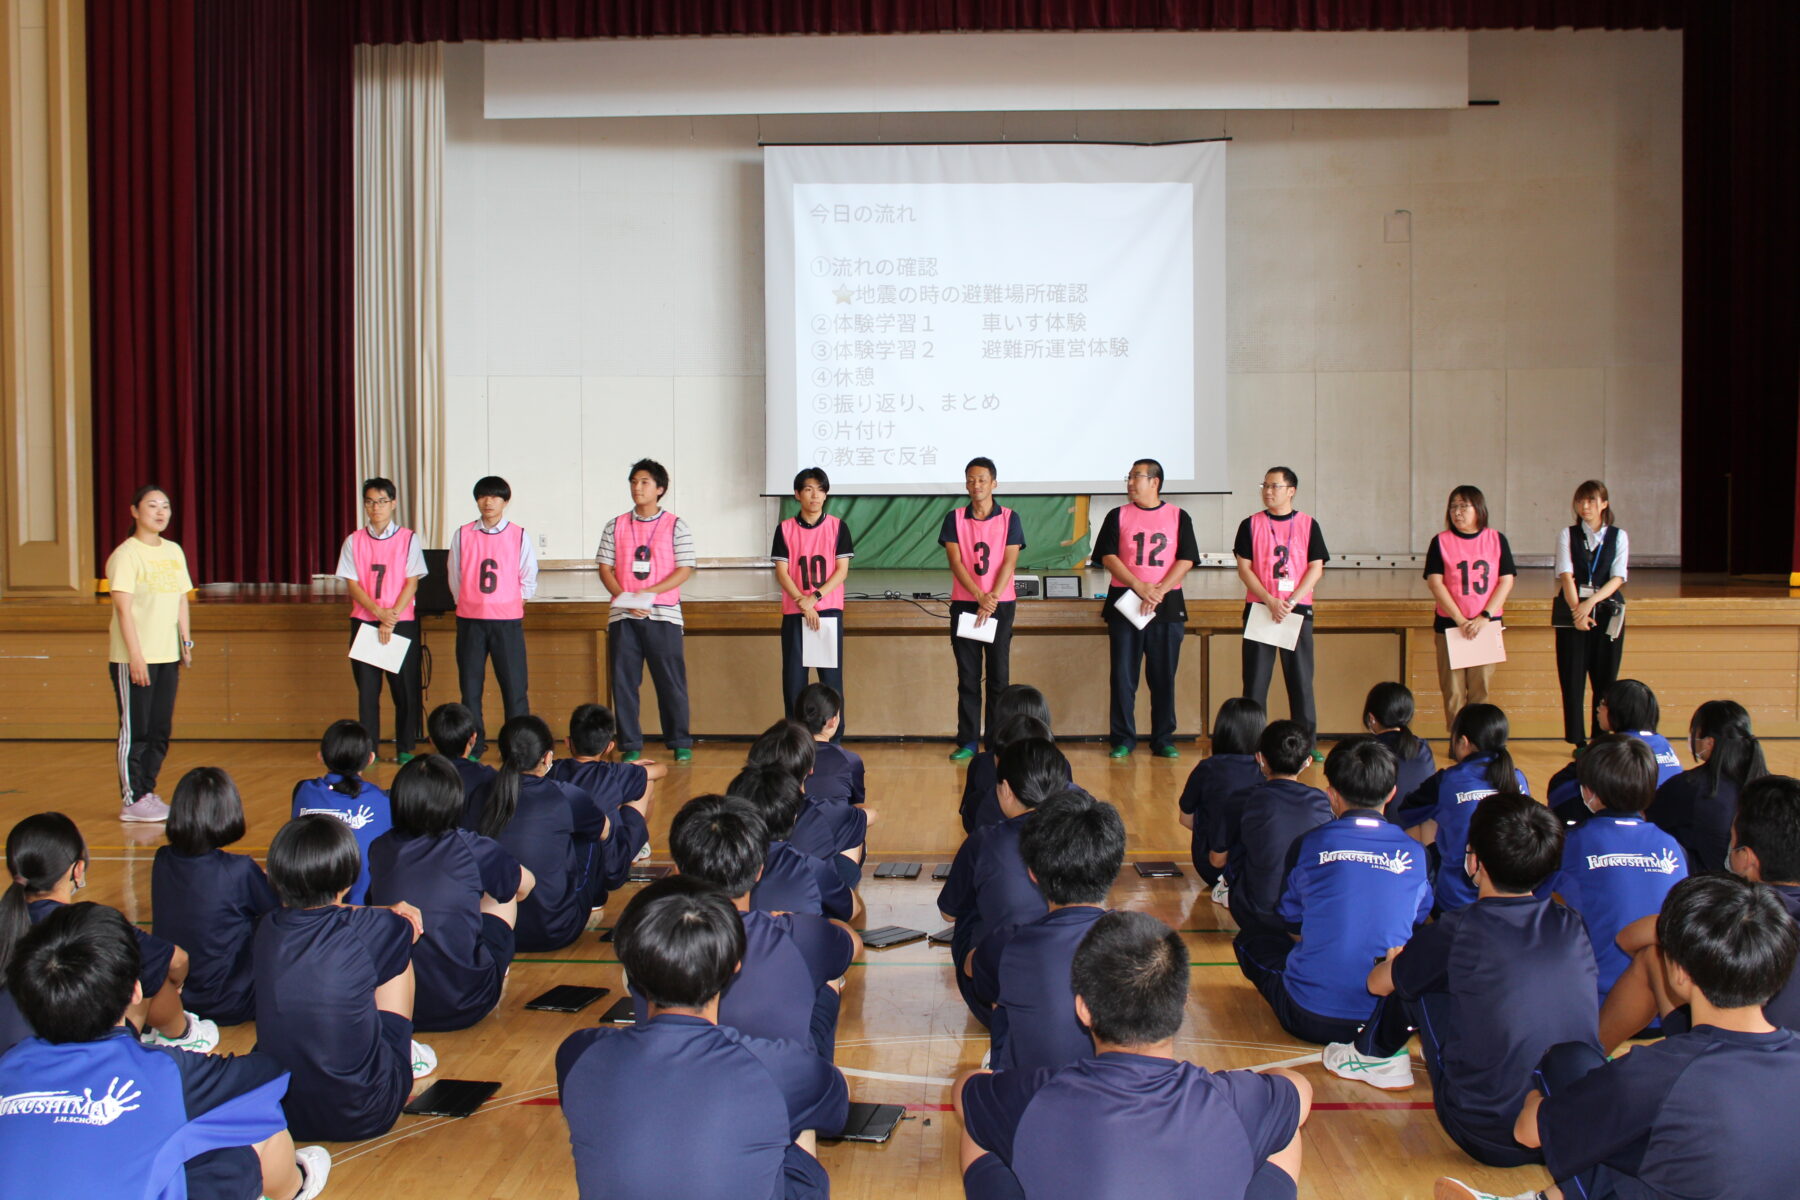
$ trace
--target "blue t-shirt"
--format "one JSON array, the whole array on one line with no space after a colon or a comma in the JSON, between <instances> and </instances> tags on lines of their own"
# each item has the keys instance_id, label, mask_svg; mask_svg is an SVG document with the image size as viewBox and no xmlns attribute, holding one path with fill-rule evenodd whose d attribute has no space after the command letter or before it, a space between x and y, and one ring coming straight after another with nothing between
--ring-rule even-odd
<instances>
[{"instance_id":1,"label":"blue t-shirt","mask_svg":"<svg viewBox=\"0 0 1800 1200\"><path fill-rule=\"evenodd\" d=\"M783 1195L782 1178L794 1139L807 1129L832 1134L842 1128L849 1109L844 1077L805 1043L757 1039L692 1016L662 1012L651 1021L626 1028L585 1029L568 1037L557 1051L556 1066L562 1110L568 1124L581 1195L614 1200L765 1200Z\"/></svg>"},{"instance_id":2,"label":"blue t-shirt","mask_svg":"<svg viewBox=\"0 0 1800 1200\"><path fill-rule=\"evenodd\" d=\"M1531 1074L1550 1047L1568 1041L1598 1046L1594 956L1579 916L1550 900L1527 895L1479 899L1419 929L1391 968L1396 995L1410 1001L1438 992L1448 996L1448 1020L1431 1031L1440 1046L1440 1102L1467 1116L1492 1138L1514 1145L1511 1129L1531 1084Z\"/></svg>"},{"instance_id":3,"label":"blue t-shirt","mask_svg":"<svg viewBox=\"0 0 1800 1200\"><path fill-rule=\"evenodd\" d=\"M504 902L516 896L521 882L520 864L495 841L458 828L432 837L416 837L394 830L377 839L371 849L370 904L388 906L403 901L421 910L425 933L411 946L415 977L414 1027L422 1031L463 1029L494 1009L511 956L499 961L482 937L482 895Z\"/></svg>"},{"instance_id":4,"label":"blue t-shirt","mask_svg":"<svg viewBox=\"0 0 1800 1200\"><path fill-rule=\"evenodd\" d=\"M1397 808L1401 801L1419 787L1437 770L1433 751L1428 741L1418 737L1416 752L1410 757L1402 758L1398 748L1401 734L1396 730L1375 735L1377 740L1395 755L1396 765L1395 795L1390 807Z\"/></svg>"},{"instance_id":5,"label":"blue t-shirt","mask_svg":"<svg viewBox=\"0 0 1800 1200\"><path fill-rule=\"evenodd\" d=\"M250 1020L254 1010L251 940L260 917L280 906L261 867L251 857L216 849L200 856L188 856L166 845L156 852L152 873L153 933L187 951L190 968L182 989L183 1007L226 1026Z\"/></svg>"},{"instance_id":6,"label":"blue t-shirt","mask_svg":"<svg viewBox=\"0 0 1800 1200\"><path fill-rule=\"evenodd\" d=\"M1023 826L1034 814L1029 811L995 825L976 828L959 849L937 899L938 910L956 922L953 952L958 967L986 936L1038 919L1047 912L1046 902L1027 872L1018 845Z\"/></svg>"},{"instance_id":7,"label":"blue t-shirt","mask_svg":"<svg viewBox=\"0 0 1800 1200\"><path fill-rule=\"evenodd\" d=\"M625 885L637 854L648 841L648 828L641 812L627 806L643 796L648 786L647 773L640 764L558 759L553 762L548 778L573 786L585 792L609 821L611 828L600 845L600 861L604 888L609 891Z\"/></svg>"},{"instance_id":8,"label":"blue t-shirt","mask_svg":"<svg viewBox=\"0 0 1800 1200\"><path fill-rule=\"evenodd\" d=\"M410 1022L375 1008L374 989L408 969L412 947L412 926L398 915L380 908L330 906L308 909L279 908L260 921L253 943L258 1051L268 1053L293 1075L283 1106L296 1140L357 1141L386 1132L397 1118L411 1090ZM383 1027L395 1023L405 1029L405 1040L392 1038Z\"/></svg>"},{"instance_id":9,"label":"blue t-shirt","mask_svg":"<svg viewBox=\"0 0 1800 1200\"><path fill-rule=\"evenodd\" d=\"M251 1146L280 1132L286 1123L279 1103L289 1080L278 1064L266 1056L199 1055L164 1047L145 1047L122 1025L93 1041L55 1044L31 1037L0 1057L0 1195L113 1197L178 1195L251 1200L262 1195L260 1162Z\"/></svg>"},{"instance_id":10,"label":"blue t-shirt","mask_svg":"<svg viewBox=\"0 0 1800 1200\"><path fill-rule=\"evenodd\" d=\"M1600 1164L1618 1172L1616 1195L1622 1200L1656 1200L1701 1196L1723 1200L1753 1200L1792 1195L1800 1175L1800 1138L1794 1137L1794 1114L1800 1110L1800 1037L1785 1029L1763 1034L1729 1031L1703 1025L1688 1032L1636 1047L1545 1099L1537 1117L1546 1164L1554 1178L1564 1181Z\"/></svg>"},{"instance_id":11,"label":"blue t-shirt","mask_svg":"<svg viewBox=\"0 0 1800 1200\"><path fill-rule=\"evenodd\" d=\"M1093 1039L1075 1016L1071 968L1076 948L1105 910L1096 906L1072 905L1048 912L1041 918L986 938L977 949L972 972L976 994L994 1003L990 1027L993 1069L1059 1067L1094 1055Z\"/></svg>"},{"instance_id":12,"label":"blue t-shirt","mask_svg":"<svg viewBox=\"0 0 1800 1200\"><path fill-rule=\"evenodd\" d=\"M1715 790L1709 769L1703 764L1673 777L1659 787L1654 800L1643 815L1679 841L1693 873L1716 873L1726 871L1732 825L1737 811L1739 788L1731 778L1720 773Z\"/></svg>"},{"instance_id":13,"label":"blue t-shirt","mask_svg":"<svg viewBox=\"0 0 1800 1200\"><path fill-rule=\"evenodd\" d=\"M1284 966L1285 985L1292 1000L1311 1013L1347 1021L1369 1018L1376 1002L1365 986L1371 964L1394 946L1406 944L1416 926L1429 918L1433 900L1423 847L1373 810L1352 811L1304 835L1276 915L1302 935Z\"/></svg>"},{"instance_id":14,"label":"blue t-shirt","mask_svg":"<svg viewBox=\"0 0 1800 1200\"><path fill-rule=\"evenodd\" d=\"M1291 1142L1299 1123L1299 1094L1287 1078L1244 1071L1213 1073L1188 1062L1113 1052L1056 1069L1018 1070L971 1077L963 1092L966 1131L978 1145L994 1154L1013 1171L1030 1200L1143 1200L1147 1197L1241 1196L1263 1162Z\"/></svg>"},{"instance_id":15,"label":"blue t-shirt","mask_svg":"<svg viewBox=\"0 0 1800 1200\"><path fill-rule=\"evenodd\" d=\"M789 843L803 852L829 862L833 855L863 846L867 839L867 811L843 798L807 799L789 835Z\"/></svg>"},{"instance_id":16,"label":"blue t-shirt","mask_svg":"<svg viewBox=\"0 0 1800 1200\"><path fill-rule=\"evenodd\" d=\"M1546 802L1559 816L1573 824L1585 823L1588 813L1581 799L1577 762L1572 761L1554 773L1546 792ZM1626 736L1642 741L1651 749L1656 764L1658 788L1683 773L1679 757L1666 739L1654 731L1618 731Z\"/></svg>"},{"instance_id":17,"label":"blue t-shirt","mask_svg":"<svg viewBox=\"0 0 1800 1200\"><path fill-rule=\"evenodd\" d=\"M1246 791L1231 795L1220 833L1228 854L1226 874L1230 882L1230 910L1241 926L1254 925L1273 929L1282 926L1276 910L1303 834L1332 820L1328 798L1324 792L1290 779L1269 779Z\"/></svg>"},{"instance_id":18,"label":"blue t-shirt","mask_svg":"<svg viewBox=\"0 0 1800 1200\"><path fill-rule=\"evenodd\" d=\"M1478 891L1464 870L1470 818L1481 800L1498 793L1486 774L1493 755L1475 754L1433 775L1400 803L1396 819L1401 826L1411 828L1432 819L1438 824L1434 843L1439 855L1435 886L1437 906L1444 912L1473 903ZM1521 792L1530 794L1523 774L1515 769L1514 774Z\"/></svg>"},{"instance_id":19,"label":"blue t-shirt","mask_svg":"<svg viewBox=\"0 0 1800 1200\"><path fill-rule=\"evenodd\" d=\"M860 806L866 799L865 769L861 756L837 743L829 742L816 742L816 755L813 771L804 785L807 799L844 800Z\"/></svg>"},{"instance_id":20,"label":"blue t-shirt","mask_svg":"<svg viewBox=\"0 0 1800 1200\"><path fill-rule=\"evenodd\" d=\"M363 904L369 878L368 851L373 841L392 827L390 799L382 789L366 781L360 781L360 789L353 797L334 790L331 785L344 779L341 775L331 773L318 778L300 781L293 790L290 818L317 813L333 816L348 825L354 832L362 862L362 869L347 898L349 904Z\"/></svg>"},{"instance_id":21,"label":"blue t-shirt","mask_svg":"<svg viewBox=\"0 0 1800 1200\"><path fill-rule=\"evenodd\" d=\"M134 924L132 926L140 957L139 980L146 998L152 997L161 990L168 977L168 971L177 945ZM47 918L60 907L60 902L52 899L43 898L28 902L27 913L30 923L34 925Z\"/></svg>"},{"instance_id":22,"label":"blue t-shirt","mask_svg":"<svg viewBox=\"0 0 1800 1200\"><path fill-rule=\"evenodd\" d=\"M518 799L512 818L493 838L537 879L533 891L519 906L515 937L519 950L544 951L564 948L581 935L593 906L605 898L599 883L598 843L608 821L585 790L549 778L522 774ZM462 824L466 830L478 831L489 792L486 786L469 799Z\"/></svg>"},{"instance_id":23,"label":"blue t-shirt","mask_svg":"<svg viewBox=\"0 0 1800 1200\"><path fill-rule=\"evenodd\" d=\"M766 856L764 871L751 893L751 908L767 912L797 912L849 920L854 910L854 893L829 862L799 850L788 842L779 840L771 843Z\"/></svg>"},{"instance_id":24,"label":"blue t-shirt","mask_svg":"<svg viewBox=\"0 0 1800 1200\"><path fill-rule=\"evenodd\" d=\"M1598 993L1602 1001L1630 961L1614 940L1623 928L1642 917L1658 913L1668 891L1688 875L1685 857L1675 838L1638 815L1601 811L1567 835L1561 868L1551 881L1551 889L1582 917L1594 950L1598 974Z\"/></svg>"},{"instance_id":25,"label":"blue t-shirt","mask_svg":"<svg viewBox=\"0 0 1800 1200\"><path fill-rule=\"evenodd\" d=\"M1190 773L1178 802L1179 810L1194 817L1191 844L1192 857L1197 867L1205 862L1216 830L1221 826L1226 802L1232 795L1260 785L1264 779L1254 754L1214 754L1200 761Z\"/></svg>"}]
</instances>

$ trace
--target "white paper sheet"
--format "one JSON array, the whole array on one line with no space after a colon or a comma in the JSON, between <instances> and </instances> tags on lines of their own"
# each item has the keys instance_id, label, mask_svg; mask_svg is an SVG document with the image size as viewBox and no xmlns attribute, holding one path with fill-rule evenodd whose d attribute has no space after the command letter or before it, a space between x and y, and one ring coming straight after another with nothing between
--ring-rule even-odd
<instances>
[{"instance_id":1,"label":"white paper sheet","mask_svg":"<svg viewBox=\"0 0 1800 1200\"><path fill-rule=\"evenodd\" d=\"M824 616L819 618L819 628L815 631L801 621L802 661L804 667L834 669L838 667L838 639L839 617Z\"/></svg>"},{"instance_id":2,"label":"white paper sheet","mask_svg":"<svg viewBox=\"0 0 1800 1200\"><path fill-rule=\"evenodd\" d=\"M398 674L412 640L394 633L385 645L379 640L379 627L372 624L361 624L347 656L355 660L370 664L390 674Z\"/></svg>"},{"instance_id":3,"label":"white paper sheet","mask_svg":"<svg viewBox=\"0 0 1800 1200\"><path fill-rule=\"evenodd\" d=\"M1154 619L1154 610L1147 612L1143 611L1142 601L1135 592L1126 589L1114 603L1118 612L1140 630Z\"/></svg>"},{"instance_id":4,"label":"white paper sheet","mask_svg":"<svg viewBox=\"0 0 1800 1200\"><path fill-rule=\"evenodd\" d=\"M976 625L977 614L969 612L959 614L956 631L956 636L986 643L994 643L998 625L997 620L991 617L978 627Z\"/></svg>"},{"instance_id":5,"label":"white paper sheet","mask_svg":"<svg viewBox=\"0 0 1800 1200\"><path fill-rule=\"evenodd\" d=\"M1501 624L1491 620L1474 638L1467 638L1456 627L1444 632L1449 664L1452 670L1506 662Z\"/></svg>"},{"instance_id":6,"label":"white paper sheet","mask_svg":"<svg viewBox=\"0 0 1800 1200\"><path fill-rule=\"evenodd\" d=\"M611 601L611 607L620 609L649 611L654 606L654 594L646 592L634 592L628 591L621 593Z\"/></svg>"},{"instance_id":7,"label":"white paper sheet","mask_svg":"<svg viewBox=\"0 0 1800 1200\"><path fill-rule=\"evenodd\" d=\"M1304 613L1292 612L1280 623L1275 622L1264 604L1252 603L1243 635L1246 639L1275 646L1280 649L1292 651L1296 646L1304 625Z\"/></svg>"}]
</instances>

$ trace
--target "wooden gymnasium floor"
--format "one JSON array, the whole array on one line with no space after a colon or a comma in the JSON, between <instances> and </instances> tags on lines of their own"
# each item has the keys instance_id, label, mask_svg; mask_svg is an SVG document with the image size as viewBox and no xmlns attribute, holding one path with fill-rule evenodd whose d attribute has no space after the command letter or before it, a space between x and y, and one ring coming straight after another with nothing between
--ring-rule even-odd
<instances>
[{"instance_id":1,"label":"wooden gymnasium floor","mask_svg":"<svg viewBox=\"0 0 1800 1200\"><path fill-rule=\"evenodd\" d=\"M498 1097L464 1122L404 1116L387 1137L336 1147L330 1195L402 1200L453 1195L546 1199L576 1195L565 1127L555 1103L553 1052L565 1034L592 1021L622 986L612 949L591 933L563 953L521 956L497 1012L467 1031L427 1036L440 1055L440 1077L500 1080ZM946 1109L949 1077L981 1060L986 1036L966 1014L950 977L948 949L918 943L866 954L848 972L836 1061L849 1072L852 1098L905 1104L913 1110L888 1145L826 1144L821 1152L838 1197L961 1197L957 1165L958 1122ZM1113 905L1152 912L1182 932L1194 961L1188 1019L1178 1042L1183 1055L1214 1070L1266 1065L1317 1052L1284 1034L1232 961L1230 917L1204 893L1187 860L1188 835L1177 822L1176 797L1201 748L1186 743L1178 763L1154 761L1141 752L1126 765L1110 764L1100 743L1067 744L1078 782L1121 807L1130 833L1128 859L1175 859L1184 865L1181 880L1143 880L1127 869L1112 896ZM1498 1170L1473 1164L1443 1136L1431 1113L1429 1088L1415 1050L1416 1087L1389 1093L1338 1080L1315 1065L1301 1067L1316 1087L1300 1195L1319 1198L1428 1197L1434 1177L1449 1172L1496 1193L1513 1193L1548 1181L1541 1168ZM89 742L0 742L0 826L46 808L66 811L82 825L93 855L85 898L116 904L135 920L149 920L151 858L162 841L160 826L127 826L113 822L112 746ZM948 862L961 838L955 809L963 774L939 742L859 745L868 767L869 804L882 815L872 830L872 859ZM260 856L285 814L293 780L318 772L313 746L290 742L176 743L161 780L165 796L189 767L214 763L231 771L246 799L250 833L236 849ZM673 770L659 791L652 827L657 861L666 861L666 833L672 813L691 795L722 788L742 763L743 743L707 742L698 746L692 767ZM892 923L939 929L929 865L917 881L864 879L868 925ZM558 982L608 986L615 994L583 1015L526 1013L522 1002ZM1516 743L1521 766L1537 791L1567 755L1560 742ZM1768 743L1771 770L1800 771L1800 741ZM255 1039L252 1025L225 1030L221 1050L246 1051ZM369 777L384 784L396 768L378 764ZM611 898L607 912L617 914L629 890ZM1316 767L1305 778L1323 784Z\"/></svg>"}]
</instances>

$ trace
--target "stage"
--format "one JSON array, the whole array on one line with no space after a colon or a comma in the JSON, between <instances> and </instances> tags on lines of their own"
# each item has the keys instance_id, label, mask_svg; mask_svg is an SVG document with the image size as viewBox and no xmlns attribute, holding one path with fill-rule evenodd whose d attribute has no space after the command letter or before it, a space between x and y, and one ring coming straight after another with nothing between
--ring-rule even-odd
<instances>
[{"instance_id":1,"label":"stage","mask_svg":"<svg viewBox=\"0 0 1800 1200\"><path fill-rule=\"evenodd\" d=\"M214 585L199 589L193 607L196 668L183 679L175 726L176 739L306 739L356 708L347 664L348 606L341 581L321 577L308 587ZM1649 682L1661 699L1665 731L1678 734L1695 704L1727 696L1746 704L1761 736L1800 736L1800 595L1780 583L1646 569L1632 572L1623 673ZM947 571L852 571L846 619L847 725L851 737L950 738L954 723L954 677L944 599L912 600L914 593L947 594ZM1382 679L1404 679L1419 699L1418 733L1442 738L1432 603L1417 569L1328 569L1318 601L1316 690L1322 735L1357 731L1366 689ZM109 600L13 600L0 605L0 654L8 664L8 685L0 695L0 738L114 738L118 727L105 665ZM780 715L777 593L767 567L703 567L683 589L693 733L703 738L740 737L760 731ZM1040 686L1050 699L1060 738L1099 737L1107 732L1107 648L1098 599L1104 575L1088 571L1081 600L1020 600L1012 656L1012 680ZM577 703L610 699L606 657L606 594L592 569L545 570L526 617L533 708L557 724ZM1228 569L1203 567L1188 575L1187 633L1178 680L1179 735L1200 735L1219 701L1238 692L1242 586ZM1551 572L1523 569L1507 610L1508 662L1496 672L1494 701L1508 710L1515 738L1555 738L1561 729L1550 620ZM453 616L424 616L428 706L456 698ZM1279 678L1269 696L1273 716L1285 715ZM497 687L487 691L490 718L500 713ZM646 693L645 719L653 731L656 707ZM1140 729L1148 728L1147 698L1140 693Z\"/></svg>"}]
</instances>

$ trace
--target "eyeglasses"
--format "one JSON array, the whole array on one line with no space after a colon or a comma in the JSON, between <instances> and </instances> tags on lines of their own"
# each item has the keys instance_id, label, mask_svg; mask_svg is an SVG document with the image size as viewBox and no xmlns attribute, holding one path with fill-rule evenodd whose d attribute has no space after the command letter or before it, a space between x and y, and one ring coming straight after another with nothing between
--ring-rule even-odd
<instances>
[{"instance_id":1,"label":"eyeglasses","mask_svg":"<svg viewBox=\"0 0 1800 1200\"><path fill-rule=\"evenodd\" d=\"M1278 491L1287 488L1294 486L1284 483L1270 483L1266 482L1260 485L1261 490L1266 491Z\"/></svg>"},{"instance_id":2,"label":"eyeglasses","mask_svg":"<svg viewBox=\"0 0 1800 1200\"><path fill-rule=\"evenodd\" d=\"M1125 477L1125 482L1129 483L1140 480L1154 480L1156 476L1147 472L1135 472Z\"/></svg>"},{"instance_id":3,"label":"eyeglasses","mask_svg":"<svg viewBox=\"0 0 1800 1200\"><path fill-rule=\"evenodd\" d=\"M1471 504L1465 503L1454 503L1449 506L1450 512L1470 512L1475 511L1475 507Z\"/></svg>"},{"instance_id":4,"label":"eyeglasses","mask_svg":"<svg viewBox=\"0 0 1800 1200\"><path fill-rule=\"evenodd\" d=\"M364 503L364 507L379 507L391 505L395 503L394 499L384 497L372 499L365 498Z\"/></svg>"}]
</instances>

